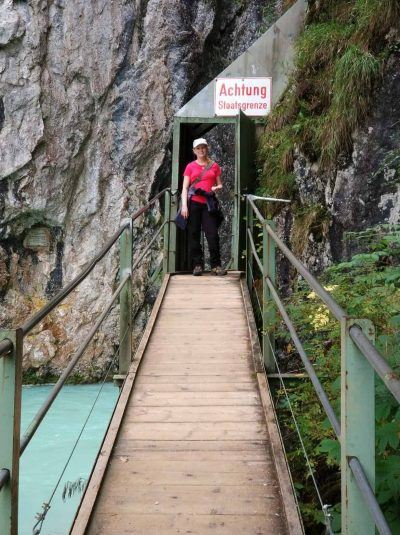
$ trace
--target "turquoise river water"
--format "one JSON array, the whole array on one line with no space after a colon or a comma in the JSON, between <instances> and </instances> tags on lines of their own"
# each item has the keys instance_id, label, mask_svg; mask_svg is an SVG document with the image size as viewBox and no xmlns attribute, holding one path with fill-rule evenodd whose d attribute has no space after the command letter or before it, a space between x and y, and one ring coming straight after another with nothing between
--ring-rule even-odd
<instances>
[{"instance_id":1,"label":"turquoise river water","mask_svg":"<svg viewBox=\"0 0 400 535\"><path fill-rule=\"evenodd\" d=\"M34 516L42 511L42 504L48 501L90 410L99 391L100 385L83 385L65 386L62 390L21 458L20 473L20 492L19 531L20 535L31 535L36 521ZM76 511L81 495L77 493L63 501L62 494L66 482L74 482L82 478L86 480L91 470L118 396L118 388L111 384L105 384L67 469L55 494L40 533L44 535L67 535ZM23 386L22 421L21 432L25 430L49 393L51 386Z\"/></svg>"}]
</instances>

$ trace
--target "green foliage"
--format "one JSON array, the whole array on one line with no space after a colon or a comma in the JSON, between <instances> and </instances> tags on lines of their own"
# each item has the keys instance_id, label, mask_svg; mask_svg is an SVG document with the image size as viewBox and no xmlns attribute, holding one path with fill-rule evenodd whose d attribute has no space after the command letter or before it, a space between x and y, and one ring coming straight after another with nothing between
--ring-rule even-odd
<instances>
[{"instance_id":1,"label":"green foliage","mask_svg":"<svg viewBox=\"0 0 400 535\"><path fill-rule=\"evenodd\" d=\"M343 150L350 151L352 146L352 133L365 118L371 109L375 86L381 72L381 60L369 53L362 50L354 45L350 45L336 63L334 68L332 88L333 94L332 103L324 120L320 135L321 155L321 163L326 166L332 165Z\"/></svg>"},{"instance_id":2,"label":"green foliage","mask_svg":"<svg viewBox=\"0 0 400 535\"><path fill-rule=\"evenodd\" d=\"M393 27L400 28L400 3L396 0L357 0L354 11L354 16L358 22L358 38L366 43L370 49L376 50L380 48L385 39Z\"/></svg>"},{"instance_id":3,"label":"green foliage","mask_svg":"<svg viewBox=\"0 0 400 535\"><path fill-rule=\"evenodd\" d=\"M375 90L379 84L385 60L397 42L395 29L400 27L400 3L395 0L320 0L310 2L307 27L297 41L295 55L295 71L281 101L267 118L263 135L260 139L258 156L259 164L260 193L275 196L285 195L293 200L297 198L297 191L293 177L294 155L298 149L312 161L327 169L336 165L339 156L349 154L352 149L352 133L363 123L370 112Z\"/></svg>"},{"instance_id":4,"label":"green foliage","mask_svg":"<svg viewBox=\"0 0 400 535\"><path fill-rule=\"evenodd\" d=\"M400 368L400 234L395 231L369 243L366 252L353 256L349 262L343 262L327 269L321 281L339 304L344 307L350 317L368 318L373 321L376 331L376 346L399 374ZM288 310L306 350L337 414L340 415L340 328L338 323L304 281L299 281L294 293L287 301ZM289 386L289 393L305 444L317 477L325 503L340 504L340 447L309 380ZM400 408L381 380L377 378L375 391L376 405L376 494L394 534L400 531L400 512L398 505L400 498ZM289 452L289 459L302 505L302 509L307 525L307 533L321 533L321 529L316 526L319 513L315 494L310 483L300 446L294 439L294 425L291 420L283 393L279 391L278 412L286 431L285 441ZM278 345L282 357L301 364L284 326L280 325L278 329ZM338 525L340 518L340 506L334 508L334 523Z\"/></svg>"},{"instance_id":5,"label":"green foliage","mask_svg":"<svg viewBox=\"0 0 400 535\"><path fill-rule=\"evenodd\" d=\"M312 204L310 205L303 205L296 209L296 217L293 226L293 233L294 253L298 256L302 254L308 240L309 234L312 233L316 242L327 236L330 222L330 218L326 209L320 205L316 204Z\"/></svg>"},{"instance_id":6,"label":"green foliage","mask_svg":"<svg viewBox=\"0 0 400 535\"><path fill-rule=\"evenodd\" d=\"M274 191L274 194L278 197L292 198L295 188L295 182L293 173L291 171L293 164L294 152L294 146L293 141L287 133L285 127L279 131L271 133L265 141L259 155L265 155L264 171L270 178L268 188Z\"/></svg>"},{"instance_id":7,"label":"green foliage","mask_svg":"<svg viewBox=\"0 0 400 535\"><path fill-rule=\"evenodd\" d=\"M330 64L335 56L343 52L345 46L353 30L352 25L344 25L336 21L330 21L311 25L307 28L300 37L296 45L296 68L304 74L316 72Z\"/></svg>"}]
</instances>

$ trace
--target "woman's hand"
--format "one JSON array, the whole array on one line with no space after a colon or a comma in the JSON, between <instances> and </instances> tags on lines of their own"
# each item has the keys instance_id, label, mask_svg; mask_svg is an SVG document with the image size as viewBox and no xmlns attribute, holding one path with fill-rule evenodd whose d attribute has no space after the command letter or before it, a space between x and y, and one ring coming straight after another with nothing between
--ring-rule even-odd
<instances>
[{"instance_id":1,"label":"woman's hand","mask_svg":"<svg viewBox=\"0 0 400 535\"><path fill-rule=\"evenodd\" d=\"M182 207L181 210L181 215L186 219L187 219L189 215L189 211L187 207Z\"/></svg>"},{"instance_id":2,"label":"woman's hand","mask_svg":"<svg viewBox=\"0 0 400 535\"><path fill-rule=\"evenodd\" d=\"M222 185L215 185L217 186L212 186L211 189L214 193L215 192L219 190L222 189Z\"/></svg>"}]
</instances>

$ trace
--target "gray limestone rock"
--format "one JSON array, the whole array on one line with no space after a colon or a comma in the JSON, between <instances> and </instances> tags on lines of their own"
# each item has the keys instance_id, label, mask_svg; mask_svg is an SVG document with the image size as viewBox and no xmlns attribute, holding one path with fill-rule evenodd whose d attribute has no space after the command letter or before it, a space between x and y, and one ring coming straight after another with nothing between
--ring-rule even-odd
<instances>
[{"instance_id":1,"label":"gray limestone rock","mask_svg":"<svg viewBox=\"0 0 400 535\"><path fill-rule=\"evenodd\" d=\"M233 2L229 0L40 0L22 1L0 0L0 237L2 244L0 259L1 322L3 326L19 325L65 284L78 274L119 226L122 219L133 213L170 180L171 140L174 113L207 82L255 40L262 30L264 7L278 15L275 0ZM49 334L43 341L37 333L31 339L24 367L40 366L52 373L58 373L79 344L115 289L118 271L118 254L115 246L83 283L39 328ZM99 377L118 346L117 307L77 367L79 373L88 378ZM143 261L134 278L134 304L138 327L135 332L140 333L151 303L141 305L148 289L145 281L159 263L160 253L156 243L153 252ZM135 255L152 236L160 220L159 206L155 206L151 214L138 220L134 225ZM49 237L46 243L38 248L31 239L38 228Z\"/></svg>"},{"instance_id":2,"label":"gray limestone rock","mask_svg":"<svg viewBox=\"0 0 400 535\"><path fill-rule=\"evenodd\" d=\"M349 158L342 158L335 169L328 172L322 172L317 165L310 162L301 154L296 154L294 169L300 202L304 206L316 205L324 209L331 225L325 227L325 234L316 236L311 230L301 255L303 260L313 269L318 272L334 261L338 261L347 256L343 236L345 232L361 230L380 224L399 225L400 219L400 53L394 52L388 61L381 86L374 99L376 104L364 127L353 134L353 151ZM295 220L287 215L279 218L279 225L289 225L290 229L286 234L289 241L295 249L292 230L296 224ZM282 268L287 275L287 269Z\"/></svg>"}]
</instances>

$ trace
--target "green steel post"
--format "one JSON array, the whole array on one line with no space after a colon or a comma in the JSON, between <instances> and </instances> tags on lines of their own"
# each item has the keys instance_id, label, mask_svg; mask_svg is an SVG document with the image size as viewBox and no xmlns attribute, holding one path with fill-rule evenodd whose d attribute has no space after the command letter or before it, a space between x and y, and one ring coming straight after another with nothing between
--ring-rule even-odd
<instances>
[{"instance_id":1,"label":"green steel post","mask_svg":"<svg viewBox=\"0 0 400 535\"><path fill-rule=\"evenodd\" d=\"M251 296L252 294L252 284L253 262L253 256L249 238L247 230L249 230L253 237L253 212L252 208L246 197L246 275L247 285Z\"/></svg>"},{"instance_id":2,"label":"green steel post","mask_svg":"<svg viewBox=\"0 0 400 535\"><path fill-rule=\"evenodd\" d=\"M7 469L10 473L10 477L7 483L0 492L0 533L6 535L18 535L18 500L20 433L21 406L22 360L23 335L20 329L13 331L0 331L0 341L9 338L13 343L13 349L11 354L0 358L0 469Z\"/></svg>"},{"instance_id":3,"label":"green steel post","mask_svg":"<svg viewBox=\"0 0 400 535\"><path fill-rule=\"evenodd\" d=\"M342 514L342 535L375 535L375 526L356 483L348 463L349 457L358 457L373 490L375 482L375 408L374 371L364 356L351 339L349 333L350 327L355 324L359 325L370 340L374 342L374 328L370 320L353 320L346 318L341 322L341 492Z\"/></svg>"},{"instance_id":4,"label":"green steel post","mask_svg":"<svg viewBox=\"0 0 400 535\"><path fill-rule=\"evenodd\" d=\"M177 263L177 229L175 224L171 224L169 228L170 228L169 249L169 254L168 263L170 272L175 272ZM179 199L178 195L173 195L175 196L171 196L170 220L174 222L178 209Z\"/></svg>"},{"instance_id":5,"label":"green steel post","mask_svg":"<svg viewBox=\"0 0 400 535\"><path fill-rule=\"evenodd\" d=\"M133 250L132 243L132 219L125 221L130 225L125 229L120 238L120 279L129 273L131 276L125 284L120 294L120 339L119 362L119 375L126 375L130 367L132 354L132 258Z\"/></svg>"},{"instance_id":6,"label":"green steel post","mask_svg":"<svg viewBox=\"0 0 400 535\"><path fill-rule=\"evenodd\" d=\"M232 236L231 247L232 253L231 251L232 264L231 268L234 270L239 270L239 227L238 223L239 219L238 202L238 194L235 193L233 202L232 223ZM235 184L235 188L237 187Z\"/></svg>"},{"instance_id":7,"label":"green steel post","mask_svg":"<svg viewBox=\"0 0 400 535\"><path fill-rule=\"evenodd\" d=\"M179 187L179 170L180 148L180 134L181 128L180 121L176 118L174 119L173 138L172 172L171 187L172 191L177 191ZM176 224L170 225L169 254L168 264L170 272L175 272L177 265L177 233ZM179 195L176 194L171 196L170 220L174 221L178 208Z\"/></svg>"},{"instance_id":8,"label":"green steel post","mask_svg":"<svg viewBox=\"0 0 400 535\"><path fill-rule=\"evenodd\" d=\"M165 275L169 270L169 253L170 231L170 225L169 220L170 222L171 202L171 195L170 191L166 191L165 195L164 212L164 221L168 221L164 228L164 236L163 259L163 274Z\"/></svg>"},{"instance_id":9,"label":"green steel post","mask_svg":"<svg viewBox=\"0 0 400 535\"><path fill-rule=\"evenodd\" d=\"M273 354L273 350L275 346L274 334L275 314L275 310L272 298L265 278L269 277L273 284L275 284L276 275L275 256L275 243L269 235L266 229L267 224L275 231L275 224L271 221L265 221L263 225L263 299L262 303L263 307L263 332L262 341L264 362L267 371L271 373L275 371L275 366Z\"/></svg>"}]
</instances>

